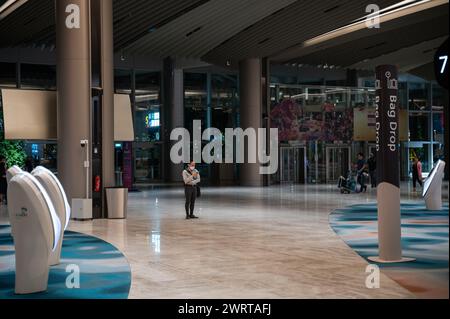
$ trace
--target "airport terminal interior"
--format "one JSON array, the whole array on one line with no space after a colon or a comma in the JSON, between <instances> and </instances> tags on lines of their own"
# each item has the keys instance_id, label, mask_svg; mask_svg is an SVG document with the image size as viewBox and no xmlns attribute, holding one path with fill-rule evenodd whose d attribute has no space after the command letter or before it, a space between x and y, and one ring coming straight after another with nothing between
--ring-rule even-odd
<instances>
[{"instance_id":1,"label":"airport terminal interior","mask_svg":"<svg viewBox=\"0 0 450 319\"><path fill-rule=\"evenodd\" d=\"M445 0L310 1L291 0L0 0L0 299L427 299L449 299L448 66L449 1Z\"/></svg>"}]
</instances>

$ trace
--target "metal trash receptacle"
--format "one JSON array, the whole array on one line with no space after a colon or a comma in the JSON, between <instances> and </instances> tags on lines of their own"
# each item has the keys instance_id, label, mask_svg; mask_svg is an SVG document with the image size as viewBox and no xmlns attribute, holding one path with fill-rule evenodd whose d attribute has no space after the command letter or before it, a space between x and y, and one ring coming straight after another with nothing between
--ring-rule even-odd
<instances>
[{"instance_id":1,"label":"metal trash receptacle","mask_svg":"<svg viewBox=\"0 0 450 319\"><path fill-rule=\"evenodd\" d=\"M127 212L128 188L120 187L106 187L106 201L108 218L113 219L122 219L126 218Z\"/></svg>"}]
</instances>

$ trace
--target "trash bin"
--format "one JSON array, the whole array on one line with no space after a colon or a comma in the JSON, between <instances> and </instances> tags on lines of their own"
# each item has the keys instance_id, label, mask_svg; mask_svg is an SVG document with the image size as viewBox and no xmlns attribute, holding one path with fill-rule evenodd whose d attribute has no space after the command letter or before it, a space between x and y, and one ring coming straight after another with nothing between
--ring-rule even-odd
<instances>
[{"instance_id":1,"label":"trash bin","mask_svg":"<svg viewBox=\"0 0 450 319\"><path fill-rule=\"evenodd\" d=\"M107 187L106 190L106 195L107 213L108 218L113 219L122 219L126 218L127 210L128 188L120 187Z\"/></svg>"}]
</instances>

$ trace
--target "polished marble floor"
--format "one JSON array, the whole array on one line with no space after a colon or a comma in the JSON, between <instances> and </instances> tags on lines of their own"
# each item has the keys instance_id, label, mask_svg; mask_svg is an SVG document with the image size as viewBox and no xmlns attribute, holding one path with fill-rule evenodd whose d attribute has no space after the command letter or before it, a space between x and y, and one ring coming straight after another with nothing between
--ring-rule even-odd
<instances>
[{"instance_id":1,"label":"polished marble floor","mask_svg":"<svg viewBox=\"0 0 450 319\"><path fill-rule=\"evenodd\" d=\"M415 298L413 294L382 273L380 289L368 289L365 284L367 262L343 242L329 226L329 213L335 209L352 204L374 202L376 194L372 189L364 194L341 195L334 185L291 185L264 188L240 188L236 187L204 188L196 206L197 220L184 220L184 194L182 188L164 188L148 189L129 195L127 220L99 220L83 222L71 221L69 229L97 236L111 243L123 252L130 264L132 272L130 298ZM407 202L419 201L420 197L411 194L403 184L402 201ZM4 222L6 213L2 213Z\"/></svg>"}]
</instances>

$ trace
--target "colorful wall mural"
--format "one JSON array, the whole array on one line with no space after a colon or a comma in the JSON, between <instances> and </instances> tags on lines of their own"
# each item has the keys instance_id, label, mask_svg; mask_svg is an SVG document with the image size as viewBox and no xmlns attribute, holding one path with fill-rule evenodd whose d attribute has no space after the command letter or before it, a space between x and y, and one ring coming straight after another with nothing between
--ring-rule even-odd
<instances>
[{"instance_id":1,"label":"colorful wall mural","mask_svg":"<svg viewBox=\"0 0 450 319\"><path fill-rule=\"evenodd\" d=\"M337 141L348 142L352 140L353 136L353 110L350 108L343 108L337 109L335 104L327 102L315 107L316 111L309 106L306 108L292 99L285 99L274 106L270 114L271 126L279 129L279 140L283 142L294 141L314 141L333 142Z\"/></svg>"}]
</instances>

